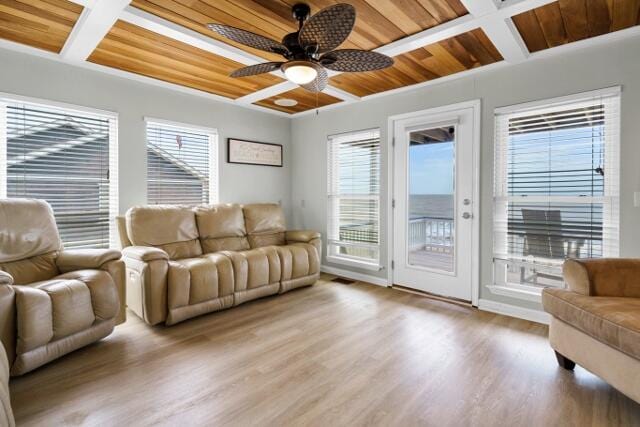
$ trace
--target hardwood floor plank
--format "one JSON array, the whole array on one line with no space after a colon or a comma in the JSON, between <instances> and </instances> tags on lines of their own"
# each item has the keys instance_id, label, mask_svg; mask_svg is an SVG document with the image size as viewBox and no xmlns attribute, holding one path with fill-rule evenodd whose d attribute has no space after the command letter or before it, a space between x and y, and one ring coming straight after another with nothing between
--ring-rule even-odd
<instances>
[{"instance_id":1,"label":"hardwood floor plank","mask_svg":"<svg viewBox=\"0 0 640 427\"><path fill-rule=\"evenodd\" d=\"M359 282L348 286L330 282L331 276L326 276L315 286L255 301L168 327L149 327L129 312L129 320L106 339L71 354L29 374L11 380L12 398L18 425L154 426L173 425L311 425L358 426L421 425L456 426L513 425L639 425L640 406L581 368L572 373L559 368L548 344L546 326Z\"/></svg>"}]
</instances>

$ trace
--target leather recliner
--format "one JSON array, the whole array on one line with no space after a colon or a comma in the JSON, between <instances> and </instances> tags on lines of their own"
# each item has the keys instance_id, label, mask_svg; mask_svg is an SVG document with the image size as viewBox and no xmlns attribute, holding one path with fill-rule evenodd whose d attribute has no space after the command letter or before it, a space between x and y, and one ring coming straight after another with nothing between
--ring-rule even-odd
<instances>
[{"instance_id":1,"label":"leather recliner","mask_svg":"<svg viewBox=\"0 0 640 427\"><path fill-rule=\"evenodd\" d=\"M10 370L4 347L0 342L0 426L15 427L15 422L12 410L9 389L9 384ZM0 293L13 292L12 288L4 287L0 289Z\"/></svg>"},{"instance_id":2,"label":"leather recliner","mask_svg":"<svg viewBox=\"0 0 640 427\"><path fill-rule=\"evenodd\" d=\"M110 249L63 249L51 207L45 201L29 199L2 199L0 203L0 338L6 349L12 375L21 375L77 349L108 336L117 324L125 321L125 267L119 251Z\"/></svg>"},{"instance_id":3,"label":"leather recliner","mask_svg":"<svg viewBox=\"0 0 640 427\"><path fill-rule=\"evenodd\" d=\"M232 204L220 205L202 205L194 207L161 205L130 208L125 217L118 217L118 226L121 236L123 259L127 266L127 298L129 307L149 324L154 325L162 322L171 325L196 316L234 306L247 301L315 283L319 277L321 246L320 234L313 231L286 231L284 216L280 206L273 204L256 204L243 206Z\"/></svg>"}]
</instances>

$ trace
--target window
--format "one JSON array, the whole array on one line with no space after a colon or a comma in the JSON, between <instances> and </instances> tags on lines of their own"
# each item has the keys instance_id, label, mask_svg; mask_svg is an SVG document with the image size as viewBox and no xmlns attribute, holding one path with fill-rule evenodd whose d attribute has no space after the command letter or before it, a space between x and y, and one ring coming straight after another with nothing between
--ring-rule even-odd
<instances>
[{"instance_id":1,"label":"window","mask_svg":"<svg viewBox=\"0 0 640 427\"><path fill-rule=\"evenodd\" d=\"M217 132L213 130L152 120L147 120L147 198L149 204L179 204L192 205L206 203L216 203L218 199L217 186Z\"/></svg>"},{"instance_id":2,"label":"window","mask_svg":"<svg viewBox=\"0 0 640 427\"><path fill-rule=\"evenodd\" d=\"M379 243L380 215L380 131L376 129L332 136L328 140L328 256L331 261L340 262L350 262L364 266L378 267L380 255Z\"/></svg>"},{"instance_id":3,"label":"window","mask_svg":"<svg viewBox=\"0 0 640 427\"><path fill-rule=\"evenodd\" d=\"M0 97L0 197L45 199L52 206L62 241L66 248L104 248L115 245L116 233L113 219L118 213L117 156L117 119L114 114L93 112L87 110L54 106L49 104L28 102Z\"/></svg>"},{"instance_id":4,"label":"window","mask_svg":"<svg viewBox=\"0 0 640 427\"><path fill-rule=\"evenodd\" d=\"M494 285L533 291L545 286L563 287L561 268L564 259L618 256L619 234L619 89L615 88L548 101L496 110L494 208Z\"/></svg>"}]
</instances>

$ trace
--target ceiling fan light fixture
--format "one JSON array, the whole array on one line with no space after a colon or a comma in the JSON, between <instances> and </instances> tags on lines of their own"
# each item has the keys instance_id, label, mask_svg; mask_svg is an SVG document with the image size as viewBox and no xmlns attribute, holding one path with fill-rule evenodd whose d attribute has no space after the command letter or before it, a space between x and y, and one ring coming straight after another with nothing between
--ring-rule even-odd
<instances>
[{"instance_id":1,"label":"ceiling fan light fixture","mask_svg":"<svg viewBox=\"0 0 640 427\"><path fill-rule=\"evenodd\" d=\"M290 61L282 66L282 69L287 79L293 83L300 85L308 84L316 79L318 72L314 66L309 61Z\"/></svg>"}]
</instances>

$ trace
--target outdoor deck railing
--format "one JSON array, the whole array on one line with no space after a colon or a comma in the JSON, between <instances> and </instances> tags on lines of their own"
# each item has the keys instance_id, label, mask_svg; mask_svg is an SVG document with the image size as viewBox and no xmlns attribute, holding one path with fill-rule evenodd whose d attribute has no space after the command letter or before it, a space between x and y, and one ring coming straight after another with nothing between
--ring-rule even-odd
<instances>
[{"instance_id":1,"label":"outdoor deck railing","mask_svg":"<svg viewBox=\"0 0 640 427\"><path fill-rule=\"evenodd\" d=\"M421 217L410 219L409 224L408 237L410 251L421 250L432 252L451 253L454 245L454 221L450 218L443 218Z\"/></svg>"}]
</instances>

